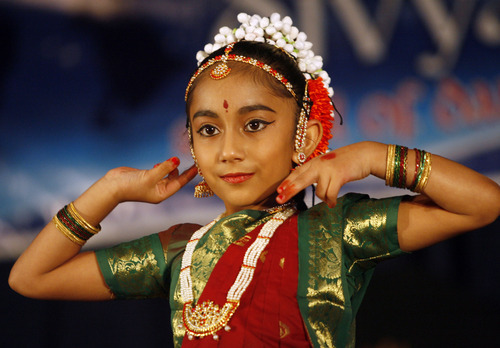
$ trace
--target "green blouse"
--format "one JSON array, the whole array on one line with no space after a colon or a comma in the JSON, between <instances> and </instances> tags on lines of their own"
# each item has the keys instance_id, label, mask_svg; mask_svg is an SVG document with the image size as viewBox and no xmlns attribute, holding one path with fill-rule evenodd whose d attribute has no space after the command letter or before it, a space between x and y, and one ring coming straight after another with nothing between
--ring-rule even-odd
<instances>
[{"instance_id":1,"label":"green blouse","mask_svg":"<svg viewBox=\"0 0 500 348\"><path fill-rule=\"evenodd\" d=\"M323 202L299 214L298 221L299 275L297 298L302 316L314 347L343 347L354 346L355 332L355 317L377 262L403 253L399 248L397 233L397 213L401 198L371 199L366 195L348 194L338 199L337 205L331 209ZM181 346L184 333L181 323L183 305L180 296L180 288L178 281L183 250L190 236L200 226L184 224L175 226L167 231L96 252L98 263L108 286L119 299L163 297L169 298L175 346ZM200 240L193 255L192 272L194 298L198 299L213 268L228 246L270 218L269 214L263 211L245 210L222 219Z\"/></svg>"}]
</instances>

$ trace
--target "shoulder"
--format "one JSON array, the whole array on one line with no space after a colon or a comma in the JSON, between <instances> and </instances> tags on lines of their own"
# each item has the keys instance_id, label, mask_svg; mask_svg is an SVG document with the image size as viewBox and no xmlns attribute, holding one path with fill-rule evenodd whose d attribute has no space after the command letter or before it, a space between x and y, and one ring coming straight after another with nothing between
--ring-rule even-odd
<instances>
[{"instance_id":1,"label":"shoulder","mask_svg":"<svg viewBox=\"0 0 500 348\"><path fill-rule=\"evenodd\" d=\"M163 246L167 246L173 243L181 243L185 244L189 239L193 233L201 227L201 225L189 223L178 224L173 226L166 230L158 233L158 235Z\"/></svg>"}]
</instances>

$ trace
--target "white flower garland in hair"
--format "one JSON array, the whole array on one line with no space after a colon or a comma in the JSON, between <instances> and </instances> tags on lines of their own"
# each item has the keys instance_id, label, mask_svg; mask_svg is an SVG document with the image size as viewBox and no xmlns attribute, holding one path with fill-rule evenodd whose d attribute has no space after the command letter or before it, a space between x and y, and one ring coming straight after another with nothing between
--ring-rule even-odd
<instances>
[{"instance_id":1,"label":"white flower garland in hair","mask_svg":"<svg viewBox=\"0 0 500 348\"><path fill-rule=\"evenodd\" d=\"M213 44L209 43L205 45L204 50L197 53L196 57L199 65L208 56L222 47L234 42L244 40L251 41L264 42L282 48L296 59L299 69L303 72L306 79L316 78L321 77L325 87L328 91L329 97L333 97L333 90L330 86L331 79L326 71L322 69L323 65L323 60L321 56L315 55L311 49L313 44L307 40L307 36L304 32L300 32L297 27L293 26L292 20L288 15L281 19L280 14L274 13L269 17L262 17L258 15L251 16L245 13L241 13L236 17L241 24L238 28L232 29L226 26L219 29L219 33L215 35Z\"/></svg>"}]
</instances>

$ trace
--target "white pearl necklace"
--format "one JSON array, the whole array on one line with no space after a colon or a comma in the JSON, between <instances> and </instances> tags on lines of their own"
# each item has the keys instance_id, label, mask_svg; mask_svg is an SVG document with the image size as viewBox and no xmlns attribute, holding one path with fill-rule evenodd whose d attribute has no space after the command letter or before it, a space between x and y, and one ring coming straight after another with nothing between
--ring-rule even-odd
<instances>
[{"instance_id":1,"label":"white pearl necklace","mask_svg":"<svg viewBox=\"0 0 500 348\"><path fill-rule=\"evenodd\" d=\"M214 339L218 339L217 332L223 328L227 331L231 330L227 324L239 305L240 299L252 280L257 262L262 252L268 244L277 228L288 218L294 214L296 210L293 206L278 212L268 221L263 226L256 239L246 251L240 271L235 281L229 291L226 298L226 302L222 308L210 301L206 301L193 307L192 303L194 299L192 287L192 282L190 269L192 261L193 253L198 242L220 218L220 216L194 233L187 244L182 260L180 275L181 296L184 303L183 312L183 323L188 333L188 338L201 337L212 335Z\"/></svg>"}]
</instances>

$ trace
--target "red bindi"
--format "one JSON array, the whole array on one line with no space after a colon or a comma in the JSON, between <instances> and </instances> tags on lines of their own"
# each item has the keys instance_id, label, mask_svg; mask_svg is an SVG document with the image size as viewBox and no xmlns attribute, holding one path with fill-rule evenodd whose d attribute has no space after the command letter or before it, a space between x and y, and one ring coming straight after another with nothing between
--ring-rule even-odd
<instances>
[{"instance_id":1,"label":"red bindi","mask_svg":"<svg viewBox=\"0 0 500 348\"><path fill-rule=\"evenodd\" d=\"M227 113L228 111L228 104L227 100L224 100L223 105L223 106L226 110Z\"/></svg>"},{"instance_id":2,"label":"red bindi","mask_svg":"<svg viewBox=\"0 0 500 348\"><path fill-rule=\"evenodd\" d=\"M321 157L321 160L328 160L333 159L337 156L336 155L334 152L330 152Z\"/></svg>"}]
</instances>

